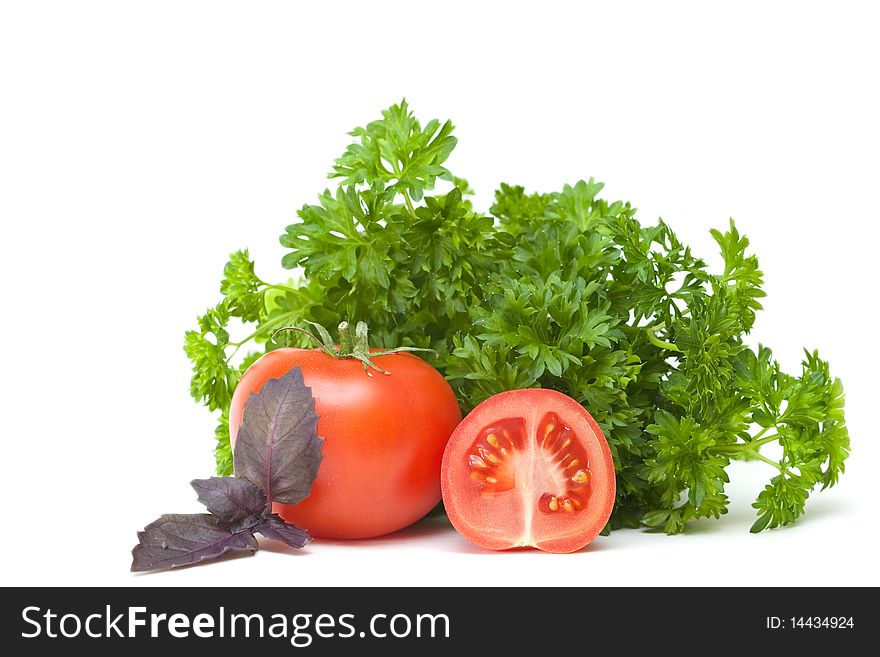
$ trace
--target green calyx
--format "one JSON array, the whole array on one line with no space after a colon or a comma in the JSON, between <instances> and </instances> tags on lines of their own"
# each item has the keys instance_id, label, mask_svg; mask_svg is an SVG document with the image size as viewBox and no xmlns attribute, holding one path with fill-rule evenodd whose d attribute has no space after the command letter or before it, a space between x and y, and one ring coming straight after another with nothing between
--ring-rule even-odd
<instances>
[{"instance_id":1,"label":"green calyx","mask_svg":"<svg viewBox=\"0 0 880 657\"><path fill-rule=\"evenodd\" d=\"M375 357L405 352L430 352L437 356L437 352L433 349L405 346L379 351L370 352L368 336L369 331L367 323L362 321L358 322L354 328L346 321L341 322L337 328L339 338L337 343L326 328L320 324L307 320L303 320L317 330L318 336L308 330L298 327L285 327L280 329L273 334L273 339L279 333L285 331L296 331L307 336L325 353L337 359L354 359L361 362L368 376L373 376L371 369L388 376L392 373L379 367L371 360Z\"/></svg>"}]
</instances>

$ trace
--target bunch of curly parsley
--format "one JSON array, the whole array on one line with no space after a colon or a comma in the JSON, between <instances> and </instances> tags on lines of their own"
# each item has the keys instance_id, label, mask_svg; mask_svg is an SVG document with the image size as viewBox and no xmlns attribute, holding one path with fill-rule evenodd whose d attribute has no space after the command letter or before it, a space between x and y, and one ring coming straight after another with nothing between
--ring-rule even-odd
<instances>
[{"instance_id":1,"label":"bunch of curly parsley","mask_svg":"<svg viewBox=\"0 0 880 657\"><path fill-rule=\"evenodd\" d=\"M662 222L644 227L629 204L599 199L602 183L581 181L551 194L527 194L523 187L501 184L488 215L473 210L468 184L443 166L457 142L451 122L420 124L404 101L384 111L382 118L352 132L355 139L329 173L340 184L297 212L300 219L281 235L286 269L302 268L299 282L269 284L258 277L246 250L232 254L220 287L222 301L198 319L199 328L186 334L186 351L193 363L192 396L220 414L216 451L218 474L232 472L227 413L232 393L242 372L263 352L283 346L306 346L297 332L274 333L281 327L366 320L375 346L429 346L441 354L435 363L454 388L465 413L494 393L516 388L549 387L574 397L592 413L610 440L617 471L619 493L610 527L658 526L678 534L688 521L726 513L727 466L735 459L763 460L775 474L754 504L758 515L752 532L788 524L801 515L811 490L836 484L849 451L842 385L816 353L807 352L799 377L782 372L766 346L755 351L744 344L764 295L758 262L732 221L727 232L711 231L724 259L724 271L715 274ZM233 319L251 328L247 338L233 342L227 329ZM760 449L773 442L781 446L781 459L769 459ZM245 346L251 350L240 363L234 357ZM438 180L449 191L434 193Z\"/></svg>"}]
</instances>

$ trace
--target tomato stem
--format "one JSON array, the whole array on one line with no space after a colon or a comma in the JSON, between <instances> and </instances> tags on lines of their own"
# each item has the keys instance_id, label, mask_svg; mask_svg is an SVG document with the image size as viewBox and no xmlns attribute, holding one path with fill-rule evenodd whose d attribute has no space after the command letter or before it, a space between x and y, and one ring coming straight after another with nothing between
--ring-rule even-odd
<instances>
[{"instance_id":1,"label":"tomato stem","mask_svg":"<svg viewBox=\"0 0 880 657\"><path fill-rule=\"evenodd\" d=\"M274 341L277 335L283 332L288 331L295 331L303 334L315 342L319 345L322 344L315 335L306 330L299 327L283 327L276 330L271 336L271 340Z\"/></svg>"},{"instance_id":2,"label":"tomato stem","mask_svg":"<svg viewBox=\"0 0 880 657\"><path fill-rule=\"evenodd\" d=\"M436 357L440 355L435 349L404 346L372 352L369 347L368 326L365 322L361 321L356 324L353 331L349 322L343 321L337 327L339 342L335 342L327 329L318 323L306 320L311 325L315 328L320 338L309 331L300 327L281 327L272 335L273 339L282 331L295 331L304 334L314 341L322 351L336 359L354 359L360 361L363 365L365 373L369 376L373 376L371 369L385 375L390 375L390 372L379 367L371 360L375 357L405 352L432 352Z\"/></svg>"}]
</instances>

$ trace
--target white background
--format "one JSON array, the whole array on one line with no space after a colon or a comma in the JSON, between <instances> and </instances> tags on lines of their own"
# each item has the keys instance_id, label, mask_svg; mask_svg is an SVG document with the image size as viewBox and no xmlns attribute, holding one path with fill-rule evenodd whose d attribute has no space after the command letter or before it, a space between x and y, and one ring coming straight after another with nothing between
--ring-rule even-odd
<instances>
[{"instance_id":1,"label":"white background","mask_svg":"<svg viewBox=\"0 0 880 657\"><path fill-rule=\"evenodd\" d=\"M584 3L493 3L472 1L439 3L5 2L0 10L0 296L3 504L0 579L5 585L370 584L771 584L880 584L876 562L877 522L878 238L878 17L867 3ZM229 251L248 246L264 279L281 278L279 233L328 183L325 174L349 140L344 134L405 95L421 119L453 118L460 142L448 165L470 180L484 209L501 180L548 192L590 175L607 183L605 197L631 200L647 223L662 215L695 250L718 263L708 232L734 216L761 259L769 295L752 337L772 346L786 368L797 370L802 346L817 347L846 385L853 453L839 487L814 496L796 526L752 536L752 500L772 473L761 463L731 468L731 512L720 521L703 521L676 538L638 530L620 531L575 555L479 552L441 522L429 522L377 541L314 543L296 554L271 547L254 556L148 576L127 573L136 531L163 512L199 512L188 480L212 473L213 418L188 397L189 365L180 346L197 313L216 302L221 271Z\"/></svg>"}]
</instances>

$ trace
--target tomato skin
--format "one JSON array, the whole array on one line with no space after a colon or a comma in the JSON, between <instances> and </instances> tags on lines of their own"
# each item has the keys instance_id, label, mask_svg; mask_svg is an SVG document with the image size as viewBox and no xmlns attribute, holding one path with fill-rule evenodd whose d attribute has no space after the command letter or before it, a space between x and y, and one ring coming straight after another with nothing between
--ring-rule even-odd
<instances>
[{"instance_id":1,"label":"tomato skin","mask_svg":"<svg viewBox=\"0 0 880 657\"><path fill-rule=\"evenodd\" d=\"M308 530L314 538L354 539L376 537L401 529L424 517L440 500L440 468L445 444L462 417L454 392L437 370L418 357L405 353L373 357L373 363L391 373L368 376L359 360L334 358L320 350L281 348L263 355L245 372L234 393L230 409L230 436L234 446L248 394L258 391L269 378L279 378L298 365L302 370L305 384L311 388L318 416L318 435L324 438L323 459L309 497L295 505L274 504L273 510L288 521Z\"/></svg>"},{"instance_id":2,"label":"tomato skin","mask_svg":"<svg viewBox=\"0 0 880 657\"><path fill-rule=\"evenodd\" d=\"M500 393L481 403L460 423L448 441L441 468L442 495L447 515L458 532L474 545L493 550L534 547L547 552L568 553L580 550L592 541L605 527L614 505L616 486L614 463L607 441L595 420L578 402L559 392L547 389L524 389ZM566 449L565 437L572 436L572 453L558 462L581 464L565 470L554 465L555 474L547 474L548 457L538 437L549 424L548 417L572 433L561 435L555 445ZM582 492L566 492L549 506L546 501L560 482ZM575 483L572 474L579 478L581 468L588 473L589 486ZM503 429L510 429L514 441L499 442ZM575 509L566 511L561 505L563 499L574 500ZM493 448L482 437L490 437Z\"/></svg>"}]
</instances>

